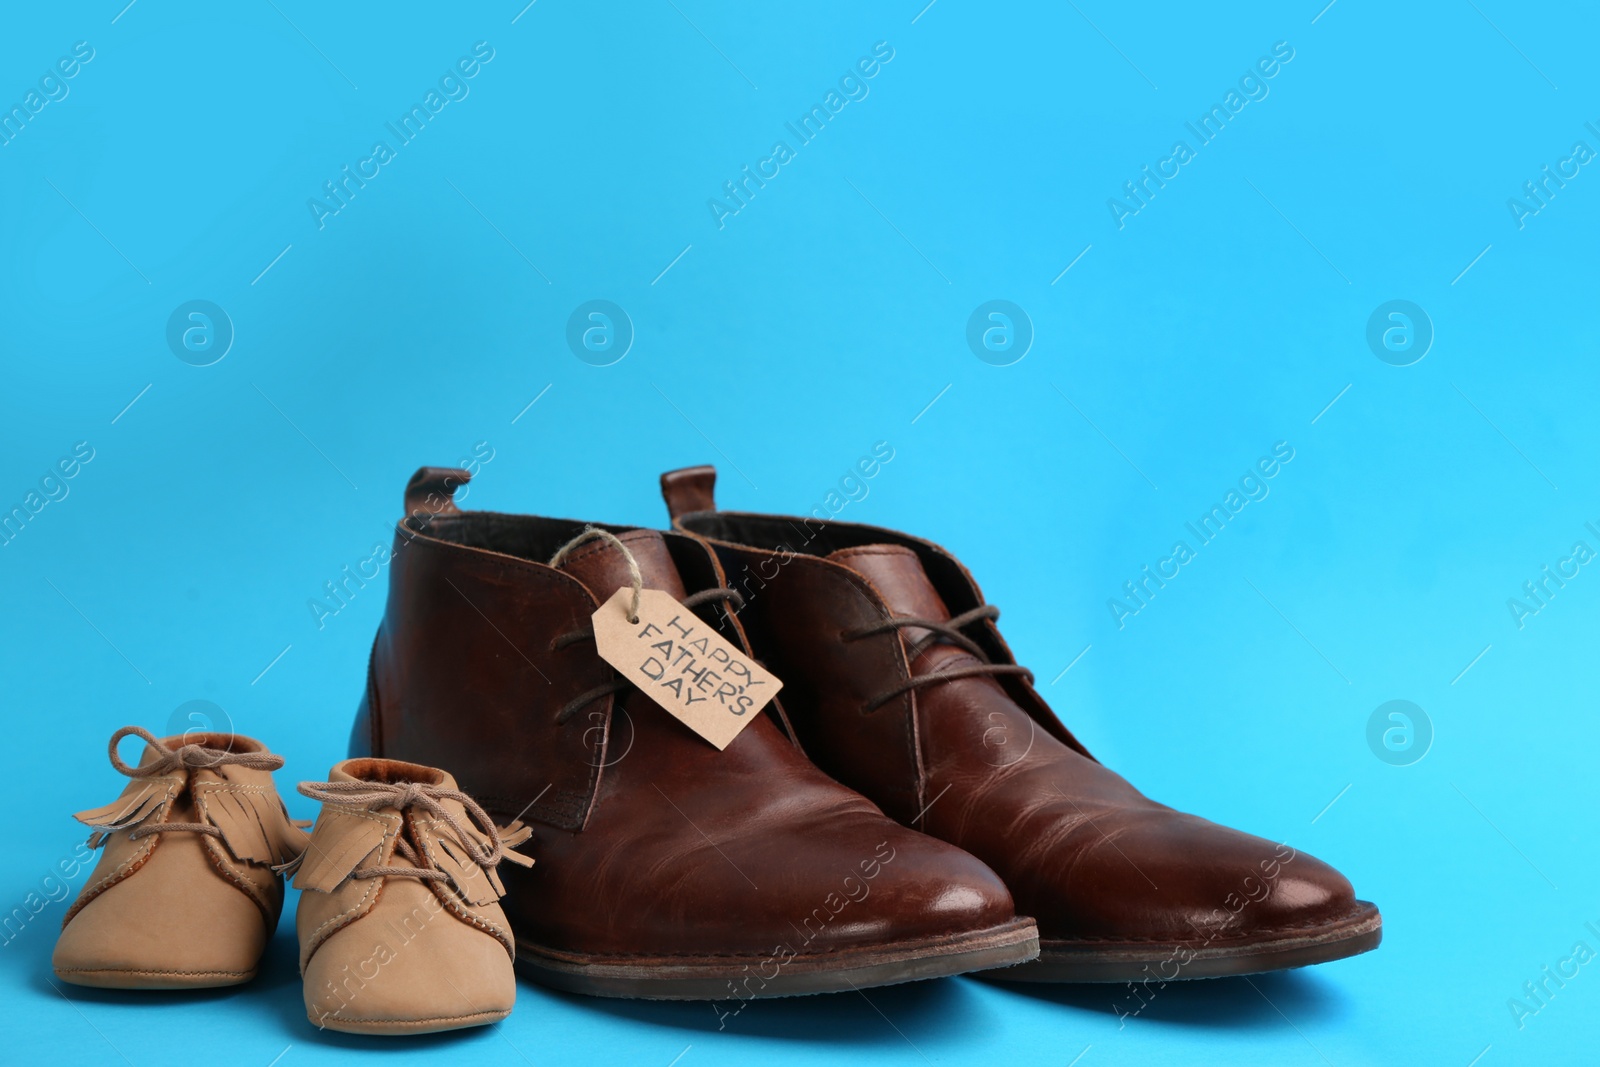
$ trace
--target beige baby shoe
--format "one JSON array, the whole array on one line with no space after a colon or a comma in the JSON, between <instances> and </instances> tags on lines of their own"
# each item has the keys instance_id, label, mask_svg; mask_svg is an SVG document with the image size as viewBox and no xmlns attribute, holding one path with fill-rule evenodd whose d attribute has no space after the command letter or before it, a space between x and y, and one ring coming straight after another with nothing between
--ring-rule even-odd
<instances>
[{"instance_id":1,"label":"beige baby shoe","mask_svg":"<svg viewBox=\"0 0 1600 1067\"><path fill-rule=\"evenodd\" d=\"M95 830L88 843L105 851L67 915L51 961L56 977L75 984L116 988L171 989L235 985L252 979L281 911L284 885L274 866L292 861L306 845L307 834L291 822L269 774L284 763L256 740L228 733L196 733L160 739L131 725L112 735L109 752L112 766L132 780L115 802L74 816ZM118 755L117 744L129 734L142 738L147 746L137 767L126 764Z\"/></svg>"},{"instance_id":2,"label":"beige baby shoe","mask_svg":"<svg viewBox=\"0 0 1600 1067\"><path fill-rule=\"evenodd\" d=\"M503 858L528 867L534 861L509 850L531 835L527 827L497 828L488 815L442 770L391 760L361 757L335 764L326 783L300 783L299 792L324 804L293 880L302 892L296 915L307 1017L318 1026L347 1032L387 1035L424 1033L492 1023L507 1016L515 1003L514 940L497 900L505 893L495 868Z\"/></svg>"}]
</instances>

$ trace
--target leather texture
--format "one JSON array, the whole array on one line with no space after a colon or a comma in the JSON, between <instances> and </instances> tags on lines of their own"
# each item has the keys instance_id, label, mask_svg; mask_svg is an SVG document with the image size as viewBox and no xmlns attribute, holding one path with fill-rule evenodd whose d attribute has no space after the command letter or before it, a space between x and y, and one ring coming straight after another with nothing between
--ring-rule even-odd
<instances>
[{"instance_id":1,"label":"leather texture","mask_svg":"<svg viewBox=\"0 0 1600 1067\"><path fill-rule=\"evenodd\" d=\"M1013 656L992 619L977 616L961 630L972 649L916 626L884 627L890 619L942 622L985 605L979 586L957 559L935 544L887 529L801 518L715 511L710 499L715 472L703 467L663 475L662 488L677 529L700 537L717 550L733 586L748 600L740 616L757 652L785 681L786 707L805 750L828 773L874 800L895 818L971 852L1001 874L1021 912L1038 920L1042 945L1229 944L1292 936L1371 910L1338 871L1311 856L1156 803L1092 757L1052 712L1027 677L982 673L984 664L1014 665ZM915 686L869 711L873 701L919 677L975 672ZM852 632L876 626L880 632L851 640Z\"/></svg>"},{"instance_id":2,"label":"leather texture","mask_svg":"<svg viewBox=\"0 0 1600 1067\"><path fill-rule=\"evenodd\" d=\"M776 702L720 753L634 689L599 695L558 725L556 714L577 696L616 679L585 633L596 608L629 580L622 553L599 540L576 547L557 569L543 563L585 527L577 521L434 508L426 518L408 517L397 532L388 606L375 647L351 750L444 765L496 817L519 818L532 827L536 868L506 870L506 911L520 945L557 960L630 961L661 967L678 960L727 961L731 970L770 956L779 943L811 956L995 927L1016 921L1010 894L995 874L970 854L898 825L862 796L824 775L796 745ZM714 554L693 537L608 526L638 561L645 586L681 597L725 584ZM733 615L712 601L696 612L742 649L746 637Z\"/></svg>"},{"instance_id":3,"label":"leather texture","mask_svg":"<svg viewBox=\"0 0 1600 1067\"><path fill-rule=\"evenodd\" d=\"M96 830L90 843L103 848L102 856L66 916L51 961L57 977L77 984L119 988L185 988L239 984L252 978L281 911L284 886L272 865L294 859L305 846L306 834L289 820L269 771L230 765L178 768L154 777L132 780L117 801L76 816ZM193 743L228 752L266 753L260 741L230 734L191 734L157 741L169 750ZM187 830L159 831L172 823L215 827L215 834ZM147 747L139 766L149 766L158 754Z\"/></svg>"},{"instance_id":4,"label":"leather texture","mask_svg":"<svg viewBox=\"0 0 1600 1067\"><path fill-rule=\"evenodd\" d=\"M476 832L464 843L432 812L405 806L325 802L313 829L309 847L295 875L295 887L302 890L296 916L307 1016L318 1027L369 1034L417 1034L485 1024L505 1018L515 1004L514 941L498 901L499 889L476 864L462 864L450 854L488 845ZM329 782L415 783L454 791L458 785L448 773L428 766L359 757L334 765ZM435 881L381 871L413 868L445 874ZM471 830L464 806L447 798L440 805Z\"/></svg>"}]
</instances>

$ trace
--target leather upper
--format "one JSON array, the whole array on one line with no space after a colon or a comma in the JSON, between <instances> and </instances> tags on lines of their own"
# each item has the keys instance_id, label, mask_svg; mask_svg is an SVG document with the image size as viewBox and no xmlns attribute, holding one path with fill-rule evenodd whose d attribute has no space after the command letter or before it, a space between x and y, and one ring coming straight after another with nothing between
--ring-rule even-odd
<instances>
[{"instance_id":1,"label":"leather upper","mask_svg":"<svg viewBox=\"0 0 1600 1067\"><path fill-rule=\"evenodd\" d=\"M533 828L533 870L506 870L506 910L519 939L549 953L622 958L769 954L780 940L804 953L992 927L1014 918L1010 895L995 874L969 854L895 824L864 797L827 777L796 746L776 702L720 752L635 690L599 696L559 725L556 714L576 697L617 677L583 632L594 610L629 579L621 552L602 542L578 547L555 569L542 562L584 528L576 521L439 509L405 521L397 534L388 608L373 653L364 723L358 723L355 748L449 767L463 787L499 817L519 817ZM724 585L716 557L692 537L608 526L637 559L645 586L680 597ZM737 619L713 602L697 612L735 645L747 647Z\"/></svg>"},{"instance_id":2,"label":"leather upper","mask_svg":"<svg viewBox=\"0 0 1600 1067\"><path fill-rule=\"evenodd\" d=\"M1119 942L1250 938L1318 924L1349 914L1356 906L1352 887L1336 870L1310 856L1160 805L1095 760L1059 721L1027 679L1013 674L956 678L918 686L870 711L873 699L919 676L1015 663L994 622L979 618L963 630L981 655L950 641L923 641L930 631L913 625L851 640L849 634L898 617L942 622L985 603L976 582L951 554L929 542L881 528L800 518L711 511L709 467L663 475L663 489L678 528L701 537L718 549L733 588L749 591L741 618L757 651L785 681L785 705L810 757L836 778L880 803L890 814L981 858L1007 881L1020 913L1036 918L1044 940Z\"/></svg>"}]
</instances>

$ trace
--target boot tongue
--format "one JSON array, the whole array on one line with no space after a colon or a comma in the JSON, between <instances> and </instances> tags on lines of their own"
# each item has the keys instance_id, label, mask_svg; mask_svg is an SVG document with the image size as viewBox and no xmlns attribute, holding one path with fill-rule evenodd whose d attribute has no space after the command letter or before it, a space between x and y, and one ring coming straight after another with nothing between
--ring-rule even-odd
<instances>
[{"instance_id":1,"label":"boot tongue","mask_svg":"<svg viewBox=\"0 0 1600 1067\"><path fill-rule=\"evenodd\" d=\"M893 615L943 622L951 618L949 610L929 580L917 554L911 549L895 545L869 545L838 550L830 555L829 559L850 568L871 582ZM927 632L917 628L916 635Z\"/></svg>"},{"instance_id":2,"label":"boot tongue","mask_svg":"<svg viewBox=\"0 0 1600 1067\"><path fill-rule=\"evenodd\" d=\"M600 602L606 602L618 589L631 584L626 557L616 547L608 542L597 539L573 550L558 566L583 583ZM618 539L628 548L637 563L646 588L663 591L681 601L687 594L672 558L664 537L659 531L641 529L619 534Z\"/></svg>"}]
</instances>

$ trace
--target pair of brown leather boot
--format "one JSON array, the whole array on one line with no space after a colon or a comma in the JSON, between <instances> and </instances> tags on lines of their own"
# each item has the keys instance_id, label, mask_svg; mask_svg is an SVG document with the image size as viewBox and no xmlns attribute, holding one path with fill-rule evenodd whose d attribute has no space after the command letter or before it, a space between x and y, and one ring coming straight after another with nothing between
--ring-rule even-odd
<instances>
[{"instance_id":1,"label":"pair of brown leather boot","mask_svg":"<svg viewBox=\"0 0 1600 1067\"><path fill-rule=\"evenodd\" d=\"M587 526L574 520L459 510L451 499L467 471L424 467L410 481L390 563L390 591L350 752L443 764L495 815L530 825L537 868L507 871L506 909L525 971L546 985L599 995L732 1001L860 987L979 970L1010 981L1163 981L1262 971L1338 959L1378 945L1381 917L1335 869L1305 854L1154 803L1094 759L1055 716L1012 657L974 580L954 557L934 544L883 528L715 510L713 469L703 466L662 475L673 532L605 526L606 536L569 548ZM720 750L664 709L677 700L712 699L714 715L737 714L731 680L754 693L750 670L693 645L707 630L770 670L783 685L777 699L755 698L738 734ZM639 588L672 598L671 622L638 620ZM601 658L595 627L604 641L635 640L639 662Z\"/></svg>"},{"instance_id":2,"label":"pair of brown leather boot","mask_svg":"<svg viewBox=\"0 0 1600 1067\"><path fill-rule=\"evenodd\" d=\"M105 852L65 919L51 962L57 978L80 985L129 989L188 989L238 985L253 979L282 909L285 872L302 892L296 915L307 1016L318 1026L356 1033L391 1034L423 1033L494 1022L509 1014L515 999L512 934L497 901L503 890L495 869L502 859L531 863L509 848L527 838L524 828L500 828L443 770L379 758L350 759L333 766L328 783L300 783L300 792L324 804L311 833L290 819L270 776L284 761L254 739L221 732L158 739L139 727L125 727L110 739L111 764L132 780L117 801L75 816L95 829L89 843ZM123 763L116 746L128 734L147 743L138 765Z\"/></svg>"}]
</instances>

